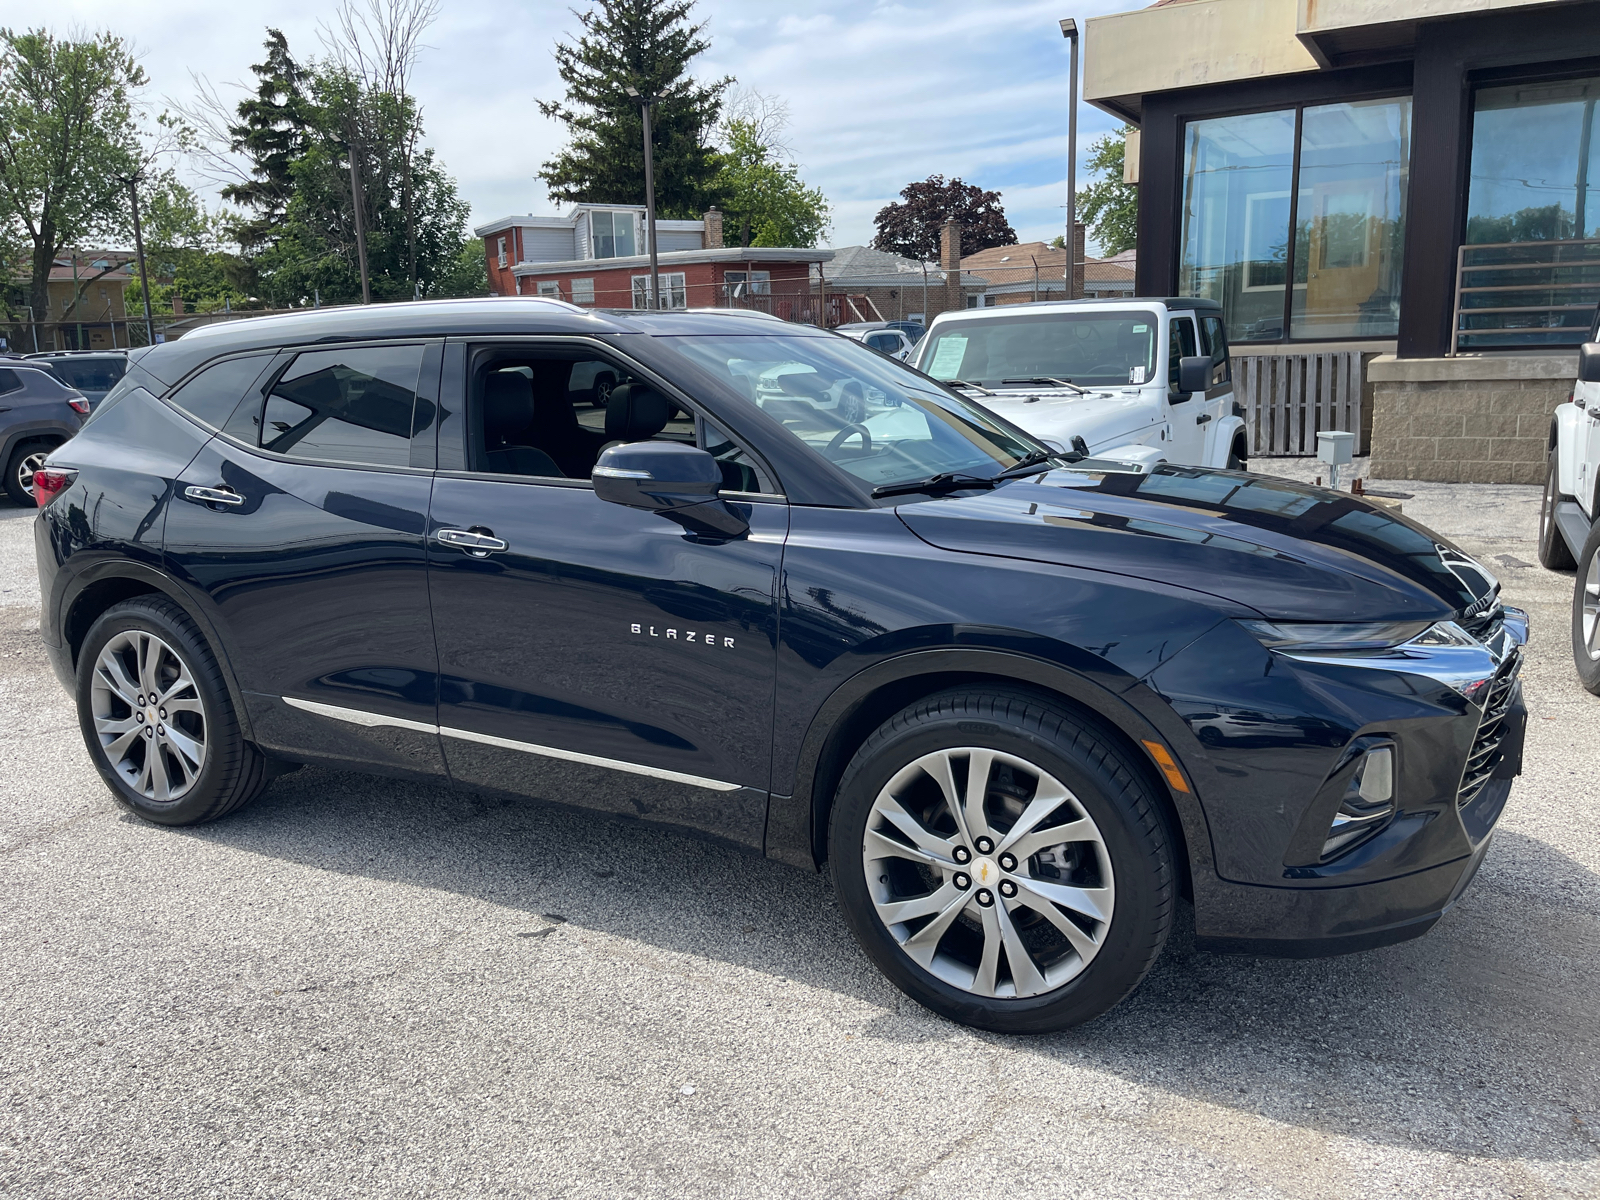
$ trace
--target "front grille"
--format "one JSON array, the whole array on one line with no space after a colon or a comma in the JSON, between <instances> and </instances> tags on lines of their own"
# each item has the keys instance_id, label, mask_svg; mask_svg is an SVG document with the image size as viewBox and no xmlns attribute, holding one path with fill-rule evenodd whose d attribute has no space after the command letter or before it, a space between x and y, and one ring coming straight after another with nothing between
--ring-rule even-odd
<instances>
[{"instance_id":1,"label":"front grille","mask_svg":"<svg viewBox=\"0 0 1600 1200\"><path fill-rule=\"evenodd\" d=\"M1508 729L1505 719L1511 707L1515 684L1522 660L1520 650L1508 654L1490 681L1484 702L1483 714L1467 760L1458 794L1458 807L1465 807L1478 797L1492 776L1500 761L1502 748Z\"/></svg>"}]
</instances>

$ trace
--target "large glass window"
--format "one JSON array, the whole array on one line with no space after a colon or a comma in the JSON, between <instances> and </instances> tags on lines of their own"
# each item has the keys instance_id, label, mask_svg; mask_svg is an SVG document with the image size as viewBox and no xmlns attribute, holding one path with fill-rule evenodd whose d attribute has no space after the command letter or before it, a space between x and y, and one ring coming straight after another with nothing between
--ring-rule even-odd
<instances>
[{"instance_id":1,"label":"large glass window","mask_svg":"<svg viewBox=\"0 0 1600 1200\"><path fill-rule=\"evenodd\" d=\"M1307 107L1302 114L1295 248L1296 284L1291 301L1291 337L1328 339L1394 336L1398 328L1401 265L1410 144L1411 101L1407 98Z\"/></svg>"},{"instance_id":2,"label":"large glass window","mask_svg":"<svg viewBox=\"0 0 1600 1200\"><path fill-rule=\"evenodd\" d=\"M1191 122L1186 129L1180 277L1180 292L1214 299L1222 303L1228 336L1236 342L1394 336L1397 330L1411 108L1409 97L1281 110Z\"/></svg>"},{"instance_id":3,"label":"large glass window","mask_svg":"<svg viewBox=\"0 0 1600 1200\"><path fill-rule=\"evenodd\" d=\"M1600 76L1479 88L1475 96L1459 343L1463 346L1573 344L1582 340L1600 296L1600 168L1600 121L1596 121L1596 103L1600 98Z\"/></svg>"},{"instance_id":4,"label":"large glass window","mask_svg":"<svg viewBox=\"0 0 1600 1200\"><path fill-rule=\"evenodd\" d=\"M597 259L634 256L637 252L634 213L627 211L596 211L590 211L593 257Z\"/></svg>"}]
</instances>

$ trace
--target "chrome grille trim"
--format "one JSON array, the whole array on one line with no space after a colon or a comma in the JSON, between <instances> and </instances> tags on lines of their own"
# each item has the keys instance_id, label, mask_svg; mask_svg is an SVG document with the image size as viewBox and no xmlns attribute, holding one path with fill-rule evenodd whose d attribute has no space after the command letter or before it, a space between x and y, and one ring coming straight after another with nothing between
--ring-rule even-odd
<instances>
[{"instance_id":1,"label":"chrome grille trim","mask_svg":"<svg viewBox=\"0 0 1600 1200\"><path fill-rule=\"evenodd\" d=\"M1509 711L1522 661L1520 648L1506 655L1491 680L1484 698L1482 713L1464 768L1457 794L1457 807L1464 808L1477 798L1492 777L1500 758L1499 754L1508 731L1504 719Z\"/></svg>"}]
</instances>

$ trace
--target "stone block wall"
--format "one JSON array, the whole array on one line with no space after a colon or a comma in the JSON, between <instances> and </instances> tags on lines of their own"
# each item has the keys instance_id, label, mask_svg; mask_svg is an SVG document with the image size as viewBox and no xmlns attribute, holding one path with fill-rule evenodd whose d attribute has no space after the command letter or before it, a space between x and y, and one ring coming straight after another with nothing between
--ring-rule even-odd
<instances>
[{"instance_id":1,"label":"stone block wall","mask_svg":"<svg viewBox=\"0 0 1600 1200\"><path fill-rule=\"evenodd\" d=\"M1569 397L1576 371L1576 355L1530 354L1526 355L1477 355L1438 359L1397 359L1391 355L1380 356L1368 366L1368 380L1372 390L1372 478L1456 482L1540 484L1544 481L1551 411Z\"/></svg>"}]
</instances>

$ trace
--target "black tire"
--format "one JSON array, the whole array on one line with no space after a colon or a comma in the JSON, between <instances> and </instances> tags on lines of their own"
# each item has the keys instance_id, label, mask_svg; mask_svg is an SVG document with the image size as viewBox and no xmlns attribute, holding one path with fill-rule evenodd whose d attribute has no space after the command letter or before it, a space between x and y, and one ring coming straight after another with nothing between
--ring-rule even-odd
<instances>
[{"instance_id":1,"label":"black tire","mask_svg":"<svg viewBox=\"0 0 1600 1200\"><path fill-rule=\"evenodd\" d=\"M1572 609L1572 643L1574 663L1581 684L1591 693L1600 696L1600 521L1592 527L1577 563ZM1585 619L1592 623L1586 637Z\"/></svg>"},{"instance_id":2,"label":"black tire","mask_svg":"<svg viewBox=\"0 0 1600 1200\"><path fill-rule=\"evenodd\" d=\"M1173 862L1173 836L1145 777L1113 738L1070 710L1032 693L971 687L938 694L905 709L876 730L855 754L841 781L830 821L829 853L839 899L850 928L867 954L893 983L918 1003L956 1022L1004 1033L1043 1033L1081 1024L1109 1010L1133 991L1158 959L1171 927L1177 886ZM1047 772L1071 791L1077 812L1097 825L1114 882L1114 909L1099 934L1099 950L1064 983L1023 998L981 994L943 979L912 958L879 914L872 889L890 883L888 874L869 882L863 851L875 801L897 775L926 755L969 747L997 751ZM1033 913L1017 902L1007 905L1014 931ZM1004 774L996 773L987 803L1005 803ZM966 908L945 928L971 940L958 926L982 911ZM1034 864L1012 862L1012 878L1022 879ZM947 876L947 886L966 887L959 876ZM990 829L1003 841L1005 834L998 818ZM1006 973L1015 981L1007 949ZM940 956L948 934L939 934ZM974 904L986 899L974 891Z\"/></svg>"},{"instance_id":3,"label":"black tire","mask_svg":"<svg viewBox=\"0 0 1600 1200\"><path fill-rule=\"evenodd\" d=\"M613 390L615 386L615 377L608 373L602 373L596 377L592 389L591 402L594 407L603 408L607 407Z\"/></svg>"},{"instance_id":4,"label":"black tire","mask_svg":"<svg viewBox=\"0 0 1600 1200\"><path fill-rule=\"evenodd\" d=\"M1559 493L1558 458L1553 451L1549 456L1546 481L1541 503L1537 555L1541 564L1549 569L1564 571L1573 569L1577 563L1555 520L1555 505L1572 498Z\"/></svg>"},{"instance_id":5,"label":"black tire","mask_svg":"<svg viewBox=\"0 0 1600 1200\"><path fill-rule=\"evenodd\" d=\"M6 493L17 505L32 506L35 502L31 484L31 475L44 458L59 442L34 440L15 447L6 464L4 484Z\"/></svg>"},{"instance_id":6,"label":"black tire","mask_svg":"<svg viewBox=\"0 0 1600 1200\"><path fill-rule=\"evenodd\" d=\"M112 606L93 623L79 651L76 692L80 726L92 761L119 803L140 817L162 825L190 825L221 818L250 802L263 790L268 776L266 759L256 747L245 741L228 691L213 654L192 619L171 598L146 595ZM203 759L183 793L165 801L143 793L109 757L97 727L96 668L106 647L123 634L146 634L164 643L172 656L167 665L180 664L194 685L177 696L198 700L200 722L197 739L204 747ZM151 753L148 741L141 756L133 752L134 741L118 762L131 771ZM170 714L152 703L143 710L174 726L188 714ZM121 707L140 717L134 705L111 698L107 717L119 717ZM128 679L141 689L137 699L145 700L143 676L135 670ZM106 677L102 681L99 702L107 701ZM166 767L163 780L178 772ZM196 728L186 730L195 739Z\"/></svg>"},{"instance_id":7,"label":"black tire","mask_svg":"<svg viewBox=\"0 0 1600 1200\"><path fill-rule=\"evenodd\" d=\"M1227 460L1227 470L1248 471L1248 452L1242 442L1235 442L1231 448Z\"/></svg>"}]
</instances>

